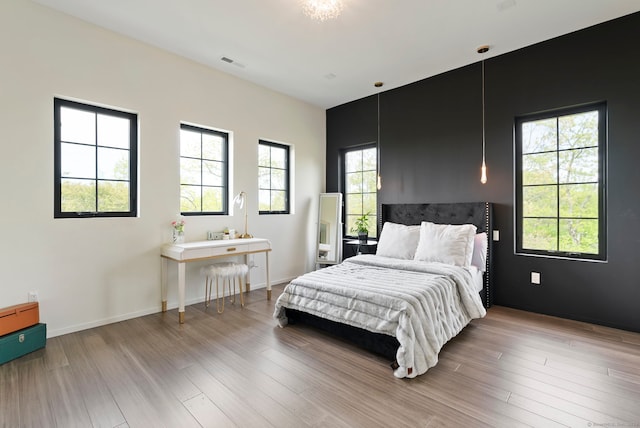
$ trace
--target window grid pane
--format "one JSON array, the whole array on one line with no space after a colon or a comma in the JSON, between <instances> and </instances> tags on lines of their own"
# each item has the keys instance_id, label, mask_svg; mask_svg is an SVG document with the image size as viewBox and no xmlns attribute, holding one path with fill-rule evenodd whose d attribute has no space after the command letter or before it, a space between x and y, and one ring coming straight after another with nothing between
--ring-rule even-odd
<instances>
[{"instance_id":1,"label":"window grid pane","mask_svg":"<svg viewBox=\"0 0 640 428\"><path fill-rule=\"evenodd\" d=\"M129 132L129 121L123 118L115 117L102 114L97 114L97 132L98 136L97 141L97 145L104 147L110 147L124 149L130 149Z\"/></svg>"},{"instance_id":2,"label":"window grid pane","mask_svg":"<svg viewBox=\"0 0 640 428\"><path fill-rule=\"evenodd\" d=\"M222 162L214 161L210 161L202 160L202 167L203 168L202 175L202 184L208 186L214 186L223 187L223 175L224 165Z\"/></svg>"},{"instance_id":3,"label":"window grid pane","mask_svg":"<svg viewBox=\"0 0 640 428\"><path fill-rule=\"evenodd\" d=\"M223 203L224 187L202 187L202 203L203 211L208 212L218 212L223 210Z\"/></svg>"},{"instance_id":4,"label":"window grid pane","mask_svg":"<svg viewBox=\"0 0 640 428\"><path fill-rule=\"evenodd\" d=\"M558 161L560 166L559 171L560 183L580 183L589 182L598 183L598 148L587 148L585 149L577 149L561 151L558 154Z\"/></svg>"},{"instance_id":5,"label":"window grid pane","mask_svg":"<svg viewBox=\"0 0 640 428\"><path fill-rule=\"evenodd\" d=\"M278 169L271 169L271 189L276 190L286 190L286 171Z\"/></svg>"},{"instance_id":6,"label":"window grid pane","mask_svg":"<svg viewBox=\"0 0 640 428\"><path fill-rule=\"evenodd\" d=\"M181 185L180 204L180 212L197 212L202 207L201 198L201 187L197 186Z\"/></svg>"},{"instance_id":7,"label":"window grid pane","mask_svg":"<svg viewBox=\"0 0 640 428\"><path fill-rule=\"evenodd\" d=\"M137 116L134 114L67 100L54 98L54 156L55 160L54 173L54 218L77 217L92 217L135 216L137 212Z\"/></svg>"},{"instance_id":8,"label":"window grid pane","mask_svg":"<svg viewBox=\"0 0 640 428\"><path fill-rule=\"evenodd\" d=\"M356 236L355 227L355 220L368 212L369 224L368 236L373 237L377 237L377 150L374 146L362 149L358 149L345 152L344 160L345 164L344 185L345 191L345 236Z\"/></svg>"},{"instance_id":9,"label":"window grid pane","mask_svg":"<svg viewBox=\"0 0 640 428\"><path fill-rule=\"evenodd\" d=\"M258 156L258 179L259 191L258 195L259 199L259 214L289 214L289 147L285 145L259 140Z\"/></svg>"},{"instance_id":10,"label":"window grid pane","mask_svg":"<svg viewBox=\"0 0 640 428\"><path fill-rule=\"evenodd\" d=\"M180 134L180 157L188 157L198 159L202 158L202 152L201 133L189 130L181 129Z\"/></svg>"},{"instance_id":11,"label":"window grid pane","mask_svg":"<svg viewBox=\"0 0 640 428\"><path fill-rule=\"evenodd\" d=\"M523 176L523 185L553 184L558 182L557 178L558 164L558 156L556 152L551 153L547 152L543 153L527 154L523 156L523 166L522 170Z\"/></svg>"},{"instance_id":12,"label":"window grid pane","mask_svg":"<svg viewBox=\"0 0 640 428\"><path fill-rule=\"evenodd\" d=\"M358 151L347 152L345 156L345 170L347 173L359 171L363 171L362 164L362 150L356 150Z\"/></svg>"},{"instance_id":13,"label":"window grid pane","mask_svg":"<svg viewBox=\"0 0 640 428\"><path fill-rule=\"evenodd\" d=\"M259 189L259 212L266 212L270 211L271 207L271 203L270 190Z\"/></svg>"},{"instance_id":14,"label":"window grid pane","mask_svg":"<svg viewBox=\"0 0 640 428\"><path fill-rule=\"evenodd\" d=\"M200 159L184 158L180 158L180 170L181 184L188 185L201 185L202 181L202 169L201 171L202 162Z\"/></svg>"},{"instance_id":15,"label":"window grid pane","mask_svg":"<svg viewBox=\"0 0 640 428\"><path fill-rule=\"evenodd\" d=\"M80 110L76 108L64 107L60 107L60 115L61 141L81 144L92 145L96 145L96 114L90 111Z\"/></svg>"},{"instance_id":16,"label":"window grid pane","mask_svg":"<svg viewBox=\"0 0 640 428\"><path fill-rule=\"evenodd\" d=\"M96 178L96 147L94 146L75 144L61 143L61 178Z\"/></svg>"},{"instance_id":17,"label":"window grid pane","mask_svg":"<svg viewBox=\"0 0 640 428\"><path fill-rule=\"evenodd\" d=\"M207 129L181 123L180 134L180 182L181 186L180 199L180 210L182 214L227 214L228 198L227 186L228 178L227 156L228 150L228 133Z\"/></svg>"},{"instance_id":18,"label":"window grid pane","mask_svg":"<svg viewBox=\"0 0 640 428\"><path fill-rule=\"evenodd\" d=\"M97 171L99 179L122 180L127 182L129 178L129 163L128 150L117 149L98 147L98 167Z\"/></svg>"},{"instance_id":19,"label":"window grid pane","mask_svg":"<svg viewBox=\"0 0 640 428\"><path fill-rule=\"evenodd\" d=\"M591 111L583 113L563 116L558 118L558 125L559 139L558 146L560 150L567 149L594 147L598 146L598 111Z\"/></svg>"},{"instance_id":20,"label":"window grid pane","mask_svg":"<svg viewBox=\"0 0 640 428\"><path fill-rule=\"evenodd\" d=\"M559 222L559 250L565 252L594 254L598 253L598 219L561 219Z\"/></svg>"},{"instance_id":21,"label":"window grid pane","mask_svg":"<svg viewBox=\"0 0 640 428\"><path fill-rule=\"evenodd\" d=\"M128 207L129 193L129 186L128 182L116 181L98 180L98 210L103 212L110 211L127 211Z\"/></svg>"},{"instance_id":22,"label":"window grid pane","mask_svg":"<svg viewBox=\"0 0 640 428\"><path fill-rule=\"evenodd\" d=\"M224 161L225 143L225 139L218 135L202 134L202 159L213 160L222 162Z\"/></svg>"},{"instance_id":23,"label":"window grid pane","mask_svg":"<svg viewBox=\"0 0 640 428\"><path fill-rule=\"evenodd\" d=\"M346 174L346 192L355 194L358 193L362 193L363 189L363 171L359 171Z\"/></svg>"},{"instance_id":24,"label":"window grid pane","mask_svg":"<svg viewBox=\"0 0 640 428\"><path fill-rule=\"evenodd\" d=\"M555 247L557 240L557 220L553 219L533 218L525 218L523 221L523 247L534 250L547 250Z\"/></svg>"},{"instance_id":25,"label":"window grid pane","mask_svg":"<svg viewBox=\"0 0 640 428\"><path fill-rule=\"evenodd\" d=\"M96 180L82 180L62 179L61 187L62 187L61 197L62 209L63 212L92 212L96 211Z\"/></svg>"}]
</instances>

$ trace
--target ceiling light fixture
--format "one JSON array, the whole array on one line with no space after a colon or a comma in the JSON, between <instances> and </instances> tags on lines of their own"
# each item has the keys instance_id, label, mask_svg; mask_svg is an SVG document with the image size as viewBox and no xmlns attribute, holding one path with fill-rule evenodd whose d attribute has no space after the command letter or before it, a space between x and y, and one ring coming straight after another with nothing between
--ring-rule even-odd
<instances>
[{"instance_id":1,"label":"ceiling light fixture","mask_svg":"<svg viewBox=\"0 0 640 428\"><path fill-rule=\"evenodd\" d=\"M323 21L337 18L341 13L344 7L344 3L343 0L301 0L303 13L309 17L316 20Z\"/></svg>"},{"instance_id":2,"label":"ceiling light fixture","mask_svg":"<svg viewBox=\"0 0 640 428\"><path fill-rule=\"evenodd\" d=\"M485 62L483 59L481 65L482 69L482 73L481 77L482 81L482 155L481 178L481 183L484 184L487 182L487 171L485 159L486 148L485 127ZM478 47L477 51L479 54L483 54L489 51L490 46L486 45Z\"/></svg>"}]
</instances>

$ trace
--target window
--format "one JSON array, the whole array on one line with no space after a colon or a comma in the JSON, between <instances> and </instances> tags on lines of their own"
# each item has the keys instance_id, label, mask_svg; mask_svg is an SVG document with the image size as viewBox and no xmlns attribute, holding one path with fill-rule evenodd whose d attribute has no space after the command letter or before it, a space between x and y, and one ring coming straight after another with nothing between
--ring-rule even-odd
<instances>
[{"instance_id":1,"label":"window","mask_svg":"<svg viewBox=\"0 0 640 428\"><path fill-rule=\"evenodd\" d=\"M135 217L137 213L137 118L136 114L55 98L54 105L54 218L101 217Z\"/></svg>"},{"instance_id":2,"label":"window","mask_svg":"<svg viewBox=\"0 0 640 428\"><path fill-rule=\"evenodd\" d=\"M377 151L375 146L367 146L369 147L355 149L346 151L344 155L345 206L346 236L354 236L358 234L353 231L355 224L357 218L368 213L369 223L368 235L372 237L377 237L377 191L376 187L377 167Z\"/></svg>"},{"instance_id":3,"label":"window","mask_svg":"<svg viewBox=\"0 0 640 428\"><path fill-rule=\"evenodd\" d=\"M259 214L288 214L290 210L289 203L289 172L290 164L289 147L285 145L261 140L259 142Z\"/></svg>"},{"instance_id":4,"label":"window","mask_svg":"<svg viewBox=\"0 0 640 428\"><path fill-rule=\"evenodd\" d=\"M216 215L226 215L228 211L228 145L229 133L207 129L181 123L180 132L180 212L185 215L199 215L203 214Z\"/></svg>"},{"instance_id":5,"label":"window","mask_svg":"<svg viewBox=\"0 0 640 428\"><path fill-rule=\"evenodd\" d=\"M546 255L584 259L604 260L606 256L605 175L605 144L606 104L597 104L534 115L516 119L516 190L517 218L516 251L520 253Z\"/></svg>"}]
</instances>

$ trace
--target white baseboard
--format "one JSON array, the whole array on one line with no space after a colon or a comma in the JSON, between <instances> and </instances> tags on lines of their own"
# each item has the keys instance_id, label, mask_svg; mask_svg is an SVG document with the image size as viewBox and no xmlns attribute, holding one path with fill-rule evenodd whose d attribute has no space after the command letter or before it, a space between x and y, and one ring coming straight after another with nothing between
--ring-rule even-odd
<instances>
[{"instance_id":1,"label":"white baseboard","mask_svg":"<svg viewBox=\"0 0 640 428\"><path fill-rule=\"evenodd\" d=\"M54 330L47 330L47 338L51 338L62 335L98 327L139 317L161 312L161 303L156 306L142 310L129 313L106 318L89 322L66 327ZM185 306L191 305L204 302L204 296L185 301ZM250 284L251 291L262 289L266 288L266 283L254 284ZM178 308L178 301L173 302L168 302L167 309L173 310ZM276 281L272 284L278 284L287 283L296 277L291 278Z\"/></svg>"}]
</instances>

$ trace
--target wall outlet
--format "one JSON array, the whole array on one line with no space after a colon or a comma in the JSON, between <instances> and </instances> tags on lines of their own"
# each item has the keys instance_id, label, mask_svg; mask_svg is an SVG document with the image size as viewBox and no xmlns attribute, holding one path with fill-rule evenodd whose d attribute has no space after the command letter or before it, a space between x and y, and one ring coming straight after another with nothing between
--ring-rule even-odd
<instances>
[{"instance_id":1,"label":"wall outlet","mask_svg":"<svg viewBox=\"0 0 640 428\"><path fill-rule=\"evenodd\" d=\"M30 291L28 294L28 302L37 302L38 300L38 293L35 291Z\"/></svg>"},{"instance_id":2,"label":"wall outlet","mask_svg":"<svg viewBox=\"0 0 640 428\"><path fill-rule=\"evenodd\" d=\"M499 230L493 230L493 241L499 241L500 237L500 235Z\"/></svg>"},{"instance_id":3,"label":"wall outlet","mask_svg":"<svg viewBox=\"0 0 640 428\"><path fill-rule=\"evenodd\" d=\"M531 283L537 285L539 285L541 282L541 276L539 272L531 272Z\"/></svg>"}]
</instances>

